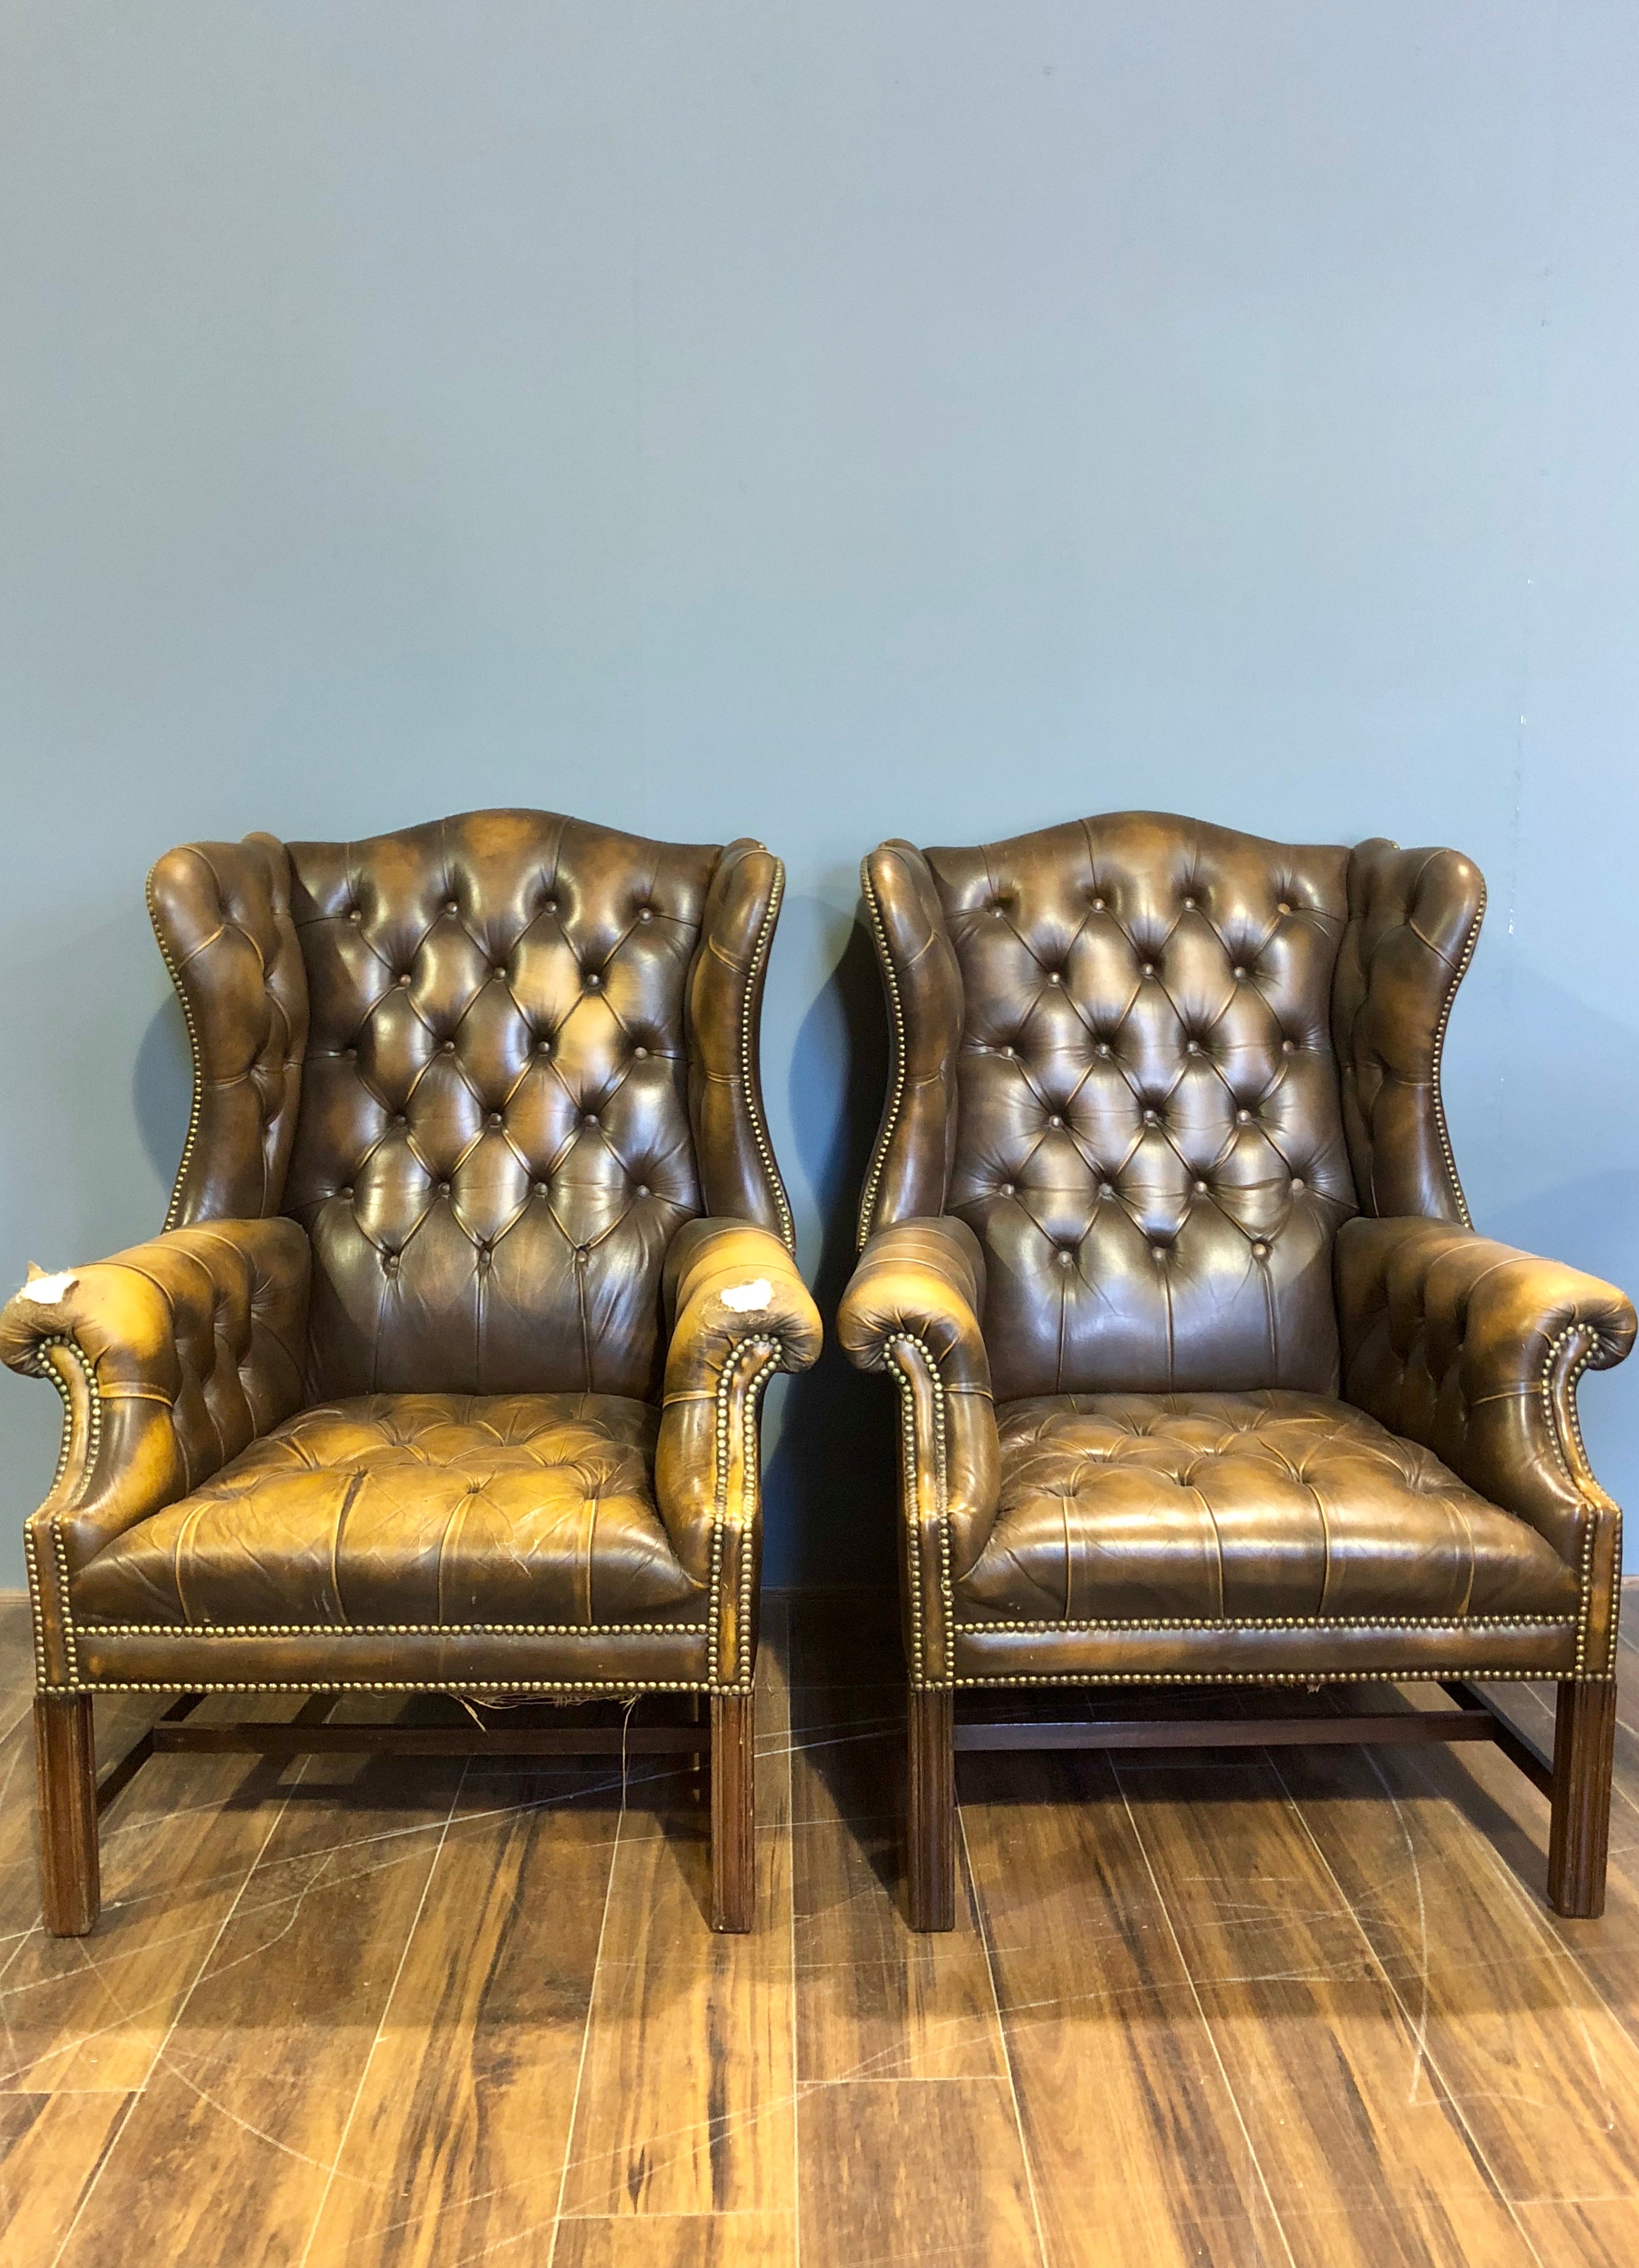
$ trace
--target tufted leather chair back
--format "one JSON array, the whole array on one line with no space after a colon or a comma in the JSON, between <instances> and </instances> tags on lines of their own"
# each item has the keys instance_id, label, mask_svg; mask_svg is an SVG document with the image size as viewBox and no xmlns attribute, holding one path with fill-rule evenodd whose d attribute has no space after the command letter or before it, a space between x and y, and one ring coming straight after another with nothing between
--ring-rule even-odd
<instances>
[{"instance_id":1,"label":"tufted leather chair back","mask_svg":"<svg viewBox=\"0 0 1639 2268\"><path fill-rule=\"evenodd\" d=\"M307 1230L312 1259L307 1390L323 1396L377 1390L657 1394L662 1265L675 1229L702 1211L759 1222L791 1242L790 1219L762 1123L756 1047L761 985L783 877L777 860L750 842L718 848L656 843L547 813L483 812L355 843L192 845L159 861L150 887L156 927L187 1009L196 1056L195 1111L167 1226L283 1211Z\"/></svg>"},{"instance_id":2,"label":"tufted leather chair back","mask_svg":"<svg viewBox=\"0 0 1639 2268\"><path fill-rule=\"evenodd\" d=\"M1482 900L1478 874L1452 854L1285 845L1168 815L1128 813L1057 828L986 848L929 850L889 843L867 863L865 880L895 1020L895 1078L867 1192L861 1234L900 1219L947 1211L966 1220L982 1243L989 1275L982 1325L998 1397L1077 1391L1291 1388L1334 1393L1340 1366L1331 1253L1337 1226L1359 1207L1464 1218L1438 1103L1438 1044ZM1393 1155L1389 1206L1373 1175Z\"/></svg>"}]
</instances>

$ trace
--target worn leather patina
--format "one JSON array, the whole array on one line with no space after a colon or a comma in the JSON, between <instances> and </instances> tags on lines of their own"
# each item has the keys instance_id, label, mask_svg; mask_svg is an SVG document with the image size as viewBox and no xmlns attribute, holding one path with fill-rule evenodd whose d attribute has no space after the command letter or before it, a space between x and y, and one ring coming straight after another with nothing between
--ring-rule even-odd
<instances>
[{"instance_id":1,"label":"worn leather patina","mask_svg":"<svg viewBox=\"0 0 1639 2268\"><path fill-rule=\"evenodd\" d=\"M117 1685L624 1691L661 1685L744 1693L754 1660L761 1515L757 1410L768 1377L814 1360L820 1322L791 1257L792 1221L763 1120L757 1051L762 984L783 878L761 845L665 845L541 812L495 810L355 843L192 844L159 860L148 891L158 937L184 1005L196 1061L195 1108L165 1233L113 1259L26 1285L0 1313L0 1355L58 1383L69 1418L61 1472L26 1532L44 1691Z\"/></svg>"},{"instance_id":2,"label":"worn leather patina","mask_svg":"<svg viewBox=\"0 0 1639 2268\"><path fill-rule=\"evenodd\" d=\"M1634 1308L1612 1285L1481 1239L1470 1226L1439 1096L1443 1034L1484 907L1481 876L1454 851L1287 845L1168 815L1128 812L969 850L886 843L864 862L864 887L884 974L893 1049L890 1085L861 1212L861 1257L838 1318L850 1359L897 1377L904 1420L902 1553L912 1681L921 1687L1078 1681L1536 1676L1601 1681L1611 1676L1620 1565L1620 1514L1591 1476L1576 1421L1577 1377L1624 1359L1635 1336Z\"/></svg>"}]
</instances>

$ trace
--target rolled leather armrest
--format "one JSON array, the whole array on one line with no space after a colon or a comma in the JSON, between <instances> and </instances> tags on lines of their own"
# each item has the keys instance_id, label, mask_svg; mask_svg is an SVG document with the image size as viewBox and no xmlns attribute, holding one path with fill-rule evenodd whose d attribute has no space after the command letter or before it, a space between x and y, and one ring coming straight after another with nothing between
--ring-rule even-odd
<instances>
[{"instance_id":1,"label":"rolled leather armrest","mask_svg":"<svg viewBox=\"0 0 1639 2268\"><path fill-rule=\"evenodd\" d=\"M1354 1219L1336 1237L1335 1266L1346 1398L1394 1432L1425 1446L1474 1491L1533 1525L1584 1577L1586 1670L1599 1675L1613 1640L1619 1515L1589 1466L1577 1416L1577 1383L1585 1368L1609 1368L1627 1357L1635 1336L1635 1309L1621 1291L1577 1270L1526 1254L1447 1222L1424 1219Z\"/></svg>"},{"instance_id":2,"label":"rolled leather armrest","mask_svg":"<svg viewBox=\"0 0 1639 2268\"><path fill-rule=\"evenodd\" d=\"M34 1520L50 1524L52 1560L70 1572L133 1522L187 1494L300 1405L311 1262L309 1241L295 1221L276 1219L217 1222L172 1231L105 1261L51 1276L36 1273L0 1310L0 1359L19 1373L52 1378L65 1403L65 1445L55 1482Z\"/></svg>"},{"instance_id":3,"label":"rolled leather armrest","mask_svg":"<svg viewBox=\"0 0 1639 2268\"><path fill-rule=\"evenodd\" d=\"M838 1336L849 1359L862 1369L890 1372L897 1378L906 1413L906 1456L902 1469L902 1529L913 1679L937 1684L950 1676L951 1584L976 1560L994 1522L999 1497L999 1448L988 1358L981 1325L986 1283L982 1251L965 1222L946 1216L897 1222L868 1240L838 1311Z\"/></svg>"},{"instance_id":4,"label":"rolled leather armrest","mask_svg":"<svg viewBox=\"0 0 1639 2268\"><path fill-rule=\"evenodd\" d=\"M671 1324L656 1467L657 1499L673 1546L689 1575L711 1591L714 1684L736 1685L748 1680L754 1647L755 1592L761 1550L758 1412L763 1387L776 1371L801 1372L815 1362L823 1336L818 1310L783 1242L769 1231L742 1220L708 1219L689 1223L673 1239L663 1283Z\"/></svg>"}]
</instances>

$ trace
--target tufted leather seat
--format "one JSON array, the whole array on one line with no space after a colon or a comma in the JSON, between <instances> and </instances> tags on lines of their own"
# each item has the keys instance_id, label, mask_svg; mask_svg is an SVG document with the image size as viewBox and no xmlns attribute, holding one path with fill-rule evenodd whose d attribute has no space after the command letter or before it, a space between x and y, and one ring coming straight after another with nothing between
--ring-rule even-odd
<instances>
[{"instance_id":1,"label":"tufted leather seat","mask_svg":"<svg viewBox=\"0 0 1639 2268\"><path fill-rule=\"evenodd\" d=\"M148 891L157 935L181 998L195 1057L194 1109L164 1234L107 1263L29 1284L0 1314L0 1355L57 1383L70 1410L62 1472L27 1532L45 1727L71 1724L93 1687L421 1689L579 1697L660 1688L703 1691L746 1756L761 1539L757 1410L768 1376L813 1360L820 1323L791 1259L792 1220L762 1117L757 1024L783 872L761 844L664 845L543 812L482 812L358 843L189 844L158 862ZM718 1922L748 1926L749 1825L734 1819L735 1881L717 1874ZM47 1865L76 1863L85 1756L62 1813L45 1812Z\"/></svg>"},{"instance_id":2,"label":"tufted leather seat","mask_svg":"<svg viewBox=\"0 0 1639 2268\"><path fill-rule=\"evenodd\" d=\"M1575 1572L1526 1523L1488 1504L1418 1445L1396 1438L1363 1413L1322 1396L1268 1390L1249 1395L1075 1395L1030 1398L997 1410L1002 1476L996 1519L981 1556L959 1585L963 1612L1028 1620L1228 1624L1270 1618L1447 1624L1463 1617L1531 1616L1562 1631L1573 1622L1578 1597Z\"/></svg>"},{"instance_id":3,"label":"tufted leather seat","mask_svg":"<svg viewBox=\"0 0 1639 2268\"><path fill-rule=\"evenodd\" d=\"M863 873L891 1013L893 1074L860 1212L861 1260L838 1316L850 1359L895 1376L904 1402L903 1555L915 1757L936 1696L1006 1683L1550 1676L1609 1695L1617 1598L1619 1516L1589 1470L1574 1412L1580 1372L1622 1359L1635 1332L1632 1307L1614 1288L1475 1236L1456 1174L1438 1086L1450 1006L1479 934L1483 885L1455 852L1283 844L1164 814L1127 812L969 850L884 843ZM949 1926L948 1853L932 1904Z\"/></svg>"},{"instance_id":4,"label":"tufted leather seat","mask_svg":"<svg viewBox=\"0 0 1639 2268\"><path fill-rule=\"evenodd\" d=\"M655 1501L652 1474L659 1413L646 1403L610 1395L404 1395L363 1396L304 1410L252 1444L201 1489L117 1535L84 1570L77 1596L88 1622L114 1624L292 1624L337 1630L378 1625L593 1624L699 1616L704 1602L672 1550Z\"/></svg>"}]
</instances>

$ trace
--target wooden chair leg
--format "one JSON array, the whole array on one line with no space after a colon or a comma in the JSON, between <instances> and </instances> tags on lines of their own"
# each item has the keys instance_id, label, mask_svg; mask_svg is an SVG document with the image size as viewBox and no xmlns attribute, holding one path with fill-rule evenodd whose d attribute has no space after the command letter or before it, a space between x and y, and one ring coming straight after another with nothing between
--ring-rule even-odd
<instances>
[{"instance_id":1,"label":"wooden chair leg","mask_svg":"<svg viewBox=\"0 0 1639 2268\"><path fill-rule=\"evenodd\" d=\"M100 1894L92 1705L90 1695L39 1695L34 1701L40 1896L45 1926L55 1936L78 1936L91 1933L99 1915Z\"/></svg>"},{"instance_id":2,"label":"wooden chair leg","mask_svg":"<svg viewBox=\"0 0 1639 2268\"><path fill-rule=\"evenodd\" d=\"M711 1784L712 1928L718 1932L746 1933L753 1929L754 1909L754 1699L750 1693L713 1694L711 1713Z\"/></svg>"},{"instance_id":3,"label":"wooden chair leg","mask_svg":"<svg viewBox=\"0 0 1639 2268\"><path fill-rule=\"evenodd\" d=\"M953 1695L950 1689L912 1688L909 1697L908 1901L911 1926L921 1932L950 1931L955 1927L955 1845L956 1827Z\"/></svg>"},{"instance_id":4,"label":"wooden chair leg","mask_svg":"<svg viewBox=\"0 0 1639 2268\"><path fill-rule=\"evenodd\" d=\"M1558 1685L1547 1887L1548 1900L1557 1912L1570 1918L1597 1918L1604 1911L1617 1691L1615 1683L1562 1682Z\"/></svg>"}]
</instances>

